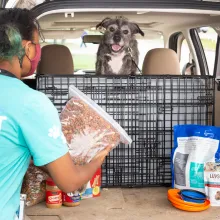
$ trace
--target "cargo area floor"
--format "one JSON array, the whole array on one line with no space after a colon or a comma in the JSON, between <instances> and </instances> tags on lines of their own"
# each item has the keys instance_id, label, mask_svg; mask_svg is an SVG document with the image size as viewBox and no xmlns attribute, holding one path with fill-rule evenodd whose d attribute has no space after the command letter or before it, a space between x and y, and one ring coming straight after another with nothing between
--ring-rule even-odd
<instances>
[{"instance_id":1,"label":"cargo area floor","mask_svg":"<svg viewBox=\"0 0 220 220\"><path fill-rule=\"evenodd\" d=\"M49 209L42 203L30 208L26 209L26 213L31 220L173 220L179 220L183 219L190 220L215 220L220 219L220 215L219 208L212 207L205 211L196 213L180 211L174 208L167 199L167 188L159 188L150 188L128 189L103 189L100 198L93 198L81 201L81 206L72 208L64 207L60 209Z\"/></svg>"}]
</instances>

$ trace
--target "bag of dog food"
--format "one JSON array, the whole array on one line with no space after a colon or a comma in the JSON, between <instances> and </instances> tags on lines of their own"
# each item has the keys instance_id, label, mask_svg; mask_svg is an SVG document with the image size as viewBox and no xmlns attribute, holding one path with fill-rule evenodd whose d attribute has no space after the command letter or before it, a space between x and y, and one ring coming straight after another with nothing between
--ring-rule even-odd
<instances>
[{"instance_id":1,"label":"bag of dog food","mask_svg":"<svg viewBox=\"0 0 220 220\"><path fill-rule=\"evenodd\" d=\"M46 195L46 179L49 177L48 174L43 171L39 168L31 164L28 169L24 177L23 183L21 191L24 194L26 194L26 205L29 207L37 204L41 202L45 201Z\"/></svg>"},{"instance_id":2,"label":"bag of dog food","mask_svg":"<svg viewBox=\"0 0 220 220\"><path fill-rule=\"evenodd\" d=\"M207 162L206 164L205 162L204 173L205 191L206 194L209 200L210 200L211 206L220 206L220 163L211 162Z\"/></svg>"},{"instance_id":3,"label":"bag of dog food","mask_svg":"<svg viewBox=\"0 0 220 220\"><path fill-rule=\"evenodd\" d=\"M113 149L121 142L125 144L130 144L132 141L128 135L125 131L115 120L93 101L75 87L71 85L70 90L70 99L61 113L60 118L62 126L62 130L66 138L69 149L70 154L74 162L78 165L82 165L90 162L97 153L102 150L109 146Z\"/></svg>"},{"instance_id":4,"label":"bag of dog food","mask_svg":"<svg viewBox=\"0 0 220 220\"><path fill-rule=\"evenodd\" d=\"M172 160L171 164L172 174L172 184L174 188L181 189L192 189L200 191L204 193L205 192L204 179L204 164L208 161L214 162L220 160L220 149L219 145L220 135L220 128L211 126L189 125L178 125L174 127L174 148L172 152Z\"/></svg>"}]
</instances>

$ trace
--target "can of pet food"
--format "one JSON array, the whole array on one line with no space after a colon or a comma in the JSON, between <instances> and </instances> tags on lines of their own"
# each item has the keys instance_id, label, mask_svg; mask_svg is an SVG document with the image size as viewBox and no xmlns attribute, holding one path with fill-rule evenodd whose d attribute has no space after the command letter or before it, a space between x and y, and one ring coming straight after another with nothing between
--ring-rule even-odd
<instances>
[{"instance_id":1,"label":"can of pet food","mask_svg":"<svg viewBox=\"0 0 220 220\"><path fill-rule=\"evenodd\" d=\"M62 192L55 184L51 178L48 178L46 182L46 206L49 208L60 208L62 205Z\"/></svg>"},{"instance_id":2,"label":"can of pet food","mask_svg":"<svg viewBox=\"0 0 220 220\"><path fill-rule=\"evenodd\" d=\"M65 206L72 207L79 206L80 204L81 197L78 191L77 191L73 193L64 193L64 191L62 195L63 205Z\"/></svg>"}]
</instances>

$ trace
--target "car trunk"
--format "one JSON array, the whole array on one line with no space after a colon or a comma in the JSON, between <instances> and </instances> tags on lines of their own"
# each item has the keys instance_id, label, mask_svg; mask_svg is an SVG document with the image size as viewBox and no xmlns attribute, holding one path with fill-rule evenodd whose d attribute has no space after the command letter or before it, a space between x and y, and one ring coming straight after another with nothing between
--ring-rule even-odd
<instances>
[{"instance_id":1,"label":"car trunk","mask_svg":"<svg viewBox=\"0 0 220 220\"><path fill-rule=\"evenodd\" d=\"M45 208L44 204L28 209L28 215L34 219L75 219L123 219L127 220L132 219L172 219L170 216L181 217L187 217L182 213L178 215L166 200L166 188L156 189L112 189L104 191L101 197L95 201L91 200L83 201L83 206L68 210L63 208L55 212ZM81 90L83 90L93 97L99 96L93 92L97 89L100 93L100 96L105 98L98 100L105 107L112 111L111 103L119 99L119 95L125 106L130 101L129 111L136 110L132 114L131 120L136 120L136 116L140 118L137 119L138 124L134 123L130 126L134 128L133 133L138 132L140 128L146 129L142 118L151 104L157 105L159 111L162 111L161 115L155 114L151 112L151 123L156 123L151 129L163 128L159 123L163 120L169 120L165 117L172 118L172 111L168 107L166 101L158 103L153 102L144 108L137 105L137 99L150 101L151 97L144 97L143 90L144 86L149 87L156 88L158 82L165 92L169 83L162 78L153 82L151 78L145 79L138 78L134 84L135 77L122 78L117 81L117 76L114 80L104 78L100 79L87 76L85 77L71 77L72 81L68 78L66 81L81 86ZM39 18L43 15L60 9L73 11L76 10L100 11L129 10L144 11L158 9L181 10L187 9L202 10L208 12L209 10L216 11L220 11L220 3L213 1L198 1L194 0L181 2L175 1L149 1L145 0L141 1L107 1L101 0L88 1L83 0L79 1L75 0L70 1L64 0L47 1L41 2L28 0L30 1L19 1L13 6L32 9ZM151 167L150 163L146 165L147 157L142 160L137 157L145 154L144 147L139 149L134 146L132 146L136 153L132 159L126 158L120 159L124 149L123 147L110 156L104 166L104 173L108 179L104 179L105 187L141 187L149 185L149 179L143 179L143 173L138 177L139 185L136 185L136 176L128 182L122 183L128 173L122 172L125 166L128 166L129 172L137 173L142 171L147 172L150 177ZM66 91L68 91L68 85L63 85L59 89L60 83L65 81L65 77L61 79L57 76L44 76L38 78L38 84L37 89L48 94L53 101L55 96L59 97L60 104L55 100L56 105L58 105L60 110L68 99ZM148 144L151 155L155 153L156 144L161 144L164 139L168 136L169 143L173 141L172 132L172 126L170 125L169 129L159 135L154 130L152 136L142 132L134 137L140 140L134 140L137 144ZM170 161L168 157L159 159L160 155L152 162L153 166L158 165L158 170L151 177L152 185L170 186L170 176L167 171L166 175L159 175L166 169L170 169ZM123 107L117 102L113 109L120 109L120 120L124 120L127 109ZM215 99L216 103L220 103L220 93L216 88ZM217 215L217 209L207 214L207 219ZM123 92L116 94L121 89L127 89L126 91L129 95L126 97ZM206 119L208 124L214 124L210 116ZM145 142L141 138L141 133L146 139L148 138L150 142ZM111 95L109 100L105 96L106 90ZM155 97L159 96L161 91L151 90L156 93ZM199 92L202 99L207 91ZM215 112L220 112L220 106L216 105ZM216 117L215 121L220 125L220 118ZM152 120L153 116L158 117L156 122ZM207 101L205 109L211 107ZM138 99L130 98L137 94ZM6 5L6 1L2 2L2 6ZM128 102L124 101L124 97L128 98ZM93 211L85 211L86 207ZM67 99L61 99L63 94ZM173 88L172 85L169 91L171 93ZM188 101L192 100L189 94ZM213 76L208 79L213 81ZM181 76L175 81L181 80ZM203 80L209 78L204 76ZM105 83L109 81L110 86ZM170 94L171 100L174 97ZM187 93L187 88L183 91ZM155 139L153 136L160 137ZM27 84L32 81L26 81ZM116 164L117 167L111 167ZM117 211L117 217L114 215ZM88 81L88 85L84 84ZM37 88L35 84L33 88ZM187 115L183 112L183 116ZM158 150L157 154L161 154ZM140 168L138 166L140 160ZM188 82L185 79L184 83ZM197 87L202 86L202 83ZM45 88L45 83L48 88ZM145 165L150 167L144 167Z\"/></svg>"}]
</instances>

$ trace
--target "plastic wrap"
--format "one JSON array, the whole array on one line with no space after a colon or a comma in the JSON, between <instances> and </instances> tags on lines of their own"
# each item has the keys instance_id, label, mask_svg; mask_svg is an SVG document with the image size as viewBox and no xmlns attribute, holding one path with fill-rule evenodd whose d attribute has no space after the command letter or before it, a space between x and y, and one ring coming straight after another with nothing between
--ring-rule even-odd
<instances>
[{"instance_id":1,"label":"plastic wrap","mask_svg":"<svg viewBox=\"0 0 220 220\"><path fill-rule=\"evenodd\" d=\"M94 156L100 151L104 149L109 146L113 149L121 142L129 145L132 141L125 131L115 120L93 101L75 87L71 85L70 90L70 99L61 113L60 117L62 125L62 129L67 141L69 147L69 151L72 158L76 165L82 165L87 163L91 161Z\"/></svg>"},{"instance_id":2,"label":"plastic wrap","mask_svg":"<svg viewBox=\"0 0 220 220\"><path fill-rule=\"evenodd\" d=\"M27 195L26 201L26 205L28 206L32 206L44 201L45 201L46 195L46 179L49 177L48 174L43 171L39 168L31 164L28 169L26 173L24 178L21 192Z\"/></svg>"}]
</instances>

